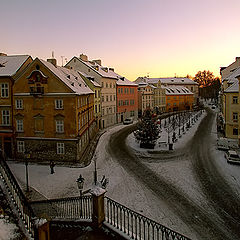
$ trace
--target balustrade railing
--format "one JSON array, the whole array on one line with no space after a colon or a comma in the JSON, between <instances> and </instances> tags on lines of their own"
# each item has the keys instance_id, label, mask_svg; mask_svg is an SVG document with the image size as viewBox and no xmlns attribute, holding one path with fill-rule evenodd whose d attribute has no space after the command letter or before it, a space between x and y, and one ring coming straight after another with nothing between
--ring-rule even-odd
<instances>
[{"instance_id":1,"label":"balustrade railing","mask_svg":"<svg viewBox=\"0 0 240 240\"><path fill-rule=\"evenodd\" d=\"M85 220L92 219L92 197L90 196L83 196L81 197L75 197L56 199L49 200L35 201L30 203L35 215L38 217L41 217L51 219L55 219L74 220L83 219Z\"/></svg>"},{"instance_id":2,"label":"balustrade railing","mask_svg":"<svg viewBox=\"0 0 240 240\"><path fill-rule=\"evenodd\" d=\"M5 160L5 159L1 153L0 156L0 175L2 180L5 185L11 199L17 210L16 214L18 214L18 217L22 219L25 225L25 227L28 232L31 236L34 236L34 225L33 218L34 220L34 215L33 211L26 198L17 182Z\"/></svg>"},{"instance_id":3,"label":"balustrade railing","mask_svg":"<svg viewBox=\"0 0 240 240\"><path fill-rule=\"evenodd\" d=\"M127 235L132 239L141 240L152 240L156 239L167 240L190 240L190 239L152 220L114 201L107 197L105 197L105 221L111 225Z\"/></svg>"}]
</instances>

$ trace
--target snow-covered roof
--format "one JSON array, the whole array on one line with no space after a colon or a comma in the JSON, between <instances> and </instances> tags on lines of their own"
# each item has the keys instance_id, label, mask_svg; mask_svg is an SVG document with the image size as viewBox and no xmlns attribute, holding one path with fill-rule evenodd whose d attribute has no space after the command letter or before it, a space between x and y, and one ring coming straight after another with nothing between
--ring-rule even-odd
<instances>
[{"instance_id":1,"label":"snow-covered roof","mask_svg":"<svg viewBox=\"0 0 240 240\"><path fill-rule=\"evenodd\" d=\"M155 84L159 82L159 79L162 84L169 84L167 85L173 84L177 84L175 85L181 84L181 85L185 84L198 85L198 83L197 83L192 80L188 78L178 78L172 77L174 78L145 78L149 84L150 83Z\"/></svg>"},{"instance_id":2,"label":"snow-covered roof","mask_svg":"<svg viewBox=\"0 0 240 240\"><path fill-rule=\"evenodd\" d=\"M94 77L83 72L79 71L77 71L78 73L86 78L96 87L101 87L101 85L97 82L94 80Z\"/></svg>"},{"instance_id":3,"label":"snow-covered roof","mask_svg":"<svg viewBox=\"0 0 240 240\"><path fill-rule=\"evenodd\" d=\"M224 92L229 93L234 93L239 92L239 82L237 79L232 85L227 88Z\"/></svg>"},{"instance_id":4,"label":"snow-covered roof","mask_svg":"<svg viewBox=\"0 0 240 240\"><path fill-rule=\"evenodd\" d=\"M94 72L98 73L99 75L103 77L117 79L113 71L110 71L109 68L102 66L93 61L83 61L81 58L73 57L77 59L82 63L86 65L91 68Z\"/></svg>"},{"instance_id":5,"label":"snow-covered roof","mask_svg":"<svg viewBox=\"0 0 240 240\"><path fill-rule=\"evenodd\" d=\"M239 76L240 74L240 67L238 67L238 68L234 70L231 74L226 77L223 81L227 81L227 83L236 83L234 82L238 81L237 76Z\"/></svg>"},{"instance_id":6,"label":"snow-covered roof","mask_svg":"<svg viewBox=\"0 0 240 240\"><path fill-rule=\"evenodd\" d=\"M165 87L161 87L166 90L166 92L165 90L166 95L193 95L193 94L188 88L181 86L169 86Z\"/></svg>"},{"instance_id":7,"label":"snow-covered roof","mask_svg":"<svg viewBox=\"0 0 240 240\"><path fill-rule=\"evenodd\" d=\"M119 86L136 86L137 88L138 84L135 83L120 75L113 71L114 70L109 69L109 71L111 71L114 76L115 74L116 79L117 77L118 79L116 84Z\"/></svg>"},{"instance_id":8,"label":"snow-covered roof","mask_svg":"<svg viewBox=\"0 0 240 240\"><path fill-rule=\"evenodd\" d=\"M13 76L25 62L30 56L28 55L11 55L9 56L0 56L0 76Z\"/></svg>"},{"instance_id":9,"label":"snow-covered roof","mask_svg":"<svg viewBox=\"0 0 240 240\"><path fill-rule=\"evenodd\" d=\"M39 59L41 62L43 64L55 75L66 85L74 92L79 95L88 94L94 93L93 92L87 85L83 80L79 73L77 71L63 67L58 67L60 66L55 67L52 63Z\"/></svg>"}]
</instances>

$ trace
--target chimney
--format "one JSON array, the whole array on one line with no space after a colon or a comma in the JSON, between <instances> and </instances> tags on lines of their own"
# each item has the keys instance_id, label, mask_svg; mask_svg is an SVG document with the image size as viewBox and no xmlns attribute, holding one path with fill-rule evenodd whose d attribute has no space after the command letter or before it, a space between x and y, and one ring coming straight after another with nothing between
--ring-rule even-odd
<instances>
[{"instance_id":1,"label":"chimney","mask_svg":"<svg viewBox=\"0 0 240 240\"><path fill-rule=\"evenodd\" d=\"M240 57L236 57L236 62L240 62Z\"/></svg>"},{"instance_id":2,"label":"chimney","mask_svg":"<svg viewBox=\"0 0 240 240\"><path fill-rule=\"evenodd\" d=\"M81 54L80 55L80 59L83 61L87 62L88 60L88 59L87 55Z\"/></svg>"},{"instance_id":3,"label":"chimney","mask_svg":"<svg viewBox=\"0 0 240 240\"><path fill-rule=\"evenodd\" d=\"M6 56L8 55L4 53L0 53L0 56Z\"/></svg>"},{"instance_id":4,"label":"chimney","mask_svg":"<svg viewBox=\"0 0 240 240\"><path fill-rule=\"evenodd\" d=\"M101 66L101 60L99 59L95 60L91 60Z\"/></svg>"},{"instance_id":5,"label":"chimney","mask_svg":"<svg viewBox=\"0 0 240 240\"><path fill-rule=\"evenodd\" d=\"M47 59L47 63L48 62L52 63L56 68L57 64L57 60L54 58L50 58L52 59Z\"/></svg>"}]
</instances>

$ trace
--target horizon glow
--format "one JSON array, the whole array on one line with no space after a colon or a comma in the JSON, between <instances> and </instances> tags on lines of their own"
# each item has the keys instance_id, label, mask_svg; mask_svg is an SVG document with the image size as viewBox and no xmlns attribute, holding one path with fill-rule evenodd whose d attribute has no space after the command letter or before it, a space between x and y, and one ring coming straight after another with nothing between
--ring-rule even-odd
<instances>
[{"instance_id":1,"label":"horizon glow","mask_svg":"<svg viewBox=\"0 0 240 240\"><path fill-rule=\"evenodd\" d=\"M240 56L240 34L238 30L240 21L240 0L204 0L200 1L190 0L124 0L120 1L114 0L87 0L75 0L65 1L61 0L41 1L22 0L22 1L13 0L1 2L1 26L0 51L9 55L26 54L43 59L51 58L53 50L59 66L66 63L65 58L69 61L74 56L78 56L82 53L87 55L89 59L101 59L103 66L113 67L116 72L132 81L141 76L158 77L184 77L188 75L194 76L198 71L209 70L219 77L219 70L221 66L227 66L235 61L235 57Z\"/></svg>"}]
</instances>

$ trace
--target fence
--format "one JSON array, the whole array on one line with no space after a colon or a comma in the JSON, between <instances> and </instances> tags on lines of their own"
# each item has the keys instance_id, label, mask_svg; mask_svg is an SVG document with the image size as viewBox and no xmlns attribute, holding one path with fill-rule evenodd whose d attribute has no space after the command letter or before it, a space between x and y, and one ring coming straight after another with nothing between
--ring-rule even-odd
<instances>
[{"instance_id":1,"label":"fence","mask_svg":"<svg viewBox=\"0 0 240 240\"><path fill-rule=\"evenodd\" d=\"M17 213L19 218L23 220L26 229L31 236L34 236L34 224L33 220L34 216L32 209L17 182L6 162L4 157L0 153L0 172L1 178L7 189L12 201L17 209Z\"/></svg>"},{"instance_id":2,"label":"fence","mask_svg":"<svg viewBox=\"0 0 240 240\"><path fill-rule=\"evenodd\" d=\"M92 197L90 196L84 196L80 197L77 197L65 198L49 200L35 201L30 203L35 215L39 217L50 219L67 220L80 220L78 219L91 220L92 218Z\"/></svg>"},{"instance_id":3,"label":"fence","mask_svg":"<svg viewBox=\"0 0 240 240\"><path fill-rule=\"evenodd\" d=\"M142 215L137 213L122 205L114 201L107 197L105 197L105 206L106 222L127 235L132 239L141 240L152 240L156 239L167 240L190 240L190 239L162 225Z\"/></svg>"}]
</instances>

